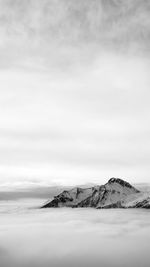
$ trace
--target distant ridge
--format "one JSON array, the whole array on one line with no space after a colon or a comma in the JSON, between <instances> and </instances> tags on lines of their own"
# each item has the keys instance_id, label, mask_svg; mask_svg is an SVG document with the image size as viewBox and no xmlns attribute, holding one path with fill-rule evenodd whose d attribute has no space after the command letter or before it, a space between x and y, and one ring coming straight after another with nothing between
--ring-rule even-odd
<instances>
[{"instance_id":1,"label":"distant ridge","mask_svg":"<svg viewBox=\"0 0 150 267\"><path fill-rule=\"evenodd\" d=\"M113 177L104 185L98 186L100 185L93 186L88 188L76 187L70 190L65 190L61 193L53 198L53 199L42 206L42 208L70 207L74 208L83 207L92 207L97 209L116 208L143 208L150 209L150 193L144 193L134 187L126 181L122 179Z\"/></svg>"}]
</instances>

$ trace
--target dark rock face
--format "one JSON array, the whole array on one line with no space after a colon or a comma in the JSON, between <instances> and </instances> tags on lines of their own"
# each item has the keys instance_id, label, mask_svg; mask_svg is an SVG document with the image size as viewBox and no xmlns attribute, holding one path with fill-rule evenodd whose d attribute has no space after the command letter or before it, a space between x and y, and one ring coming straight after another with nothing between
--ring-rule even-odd
<instances>
[{"instance_id":1,"label":"dark rock face","mask_svg":"<svg viewBox=\"0 0 150 267\"><path fill-rule=\"evenodd\" d=\"M70 196L69 196L68 192L70 191L66 191L66 190L62 192L62 193L57 196L55 196L53 200L43 206L43 208L56 207L60 206L59 205L59 203L61 203L65 204L66 203L74 201L72 200L74 199Z\"/></svg>"},{"instance_id":2,"label":"dark rock face","mask_svg":"<svg viewBox=\"0 0 150 267\"><path fill-rule=\"evenodd\" d=\"M63 191L60 195L55 196L53 200L46 203L42 208L61 207L70 207L74 208L81 207L91 207L99 209L118 208L143 208L150 209L150 197L146 196L130 184L127 182L119 178L112 178L104 185L100 186L96 186L89 188L81 188L77 187L67 191L67 190Z\"/></svg>"},{"instance_id":3,"label":"dark rock face","mask_svg":"<svg viewBox=\"0 0 150 267\"><path fill-rule=\"evenodd\" d=\"M138 202L138 203L134 205L134 208L141 208L150 209L150 197L148 197L148 198Z\"/></svg>"},{"instance_id":4,"label":"dark rock face","mask_svg":"<svg viewBox=\"0 0 150 267\"><path fill-rule=\"evenodd\" d=\"M77 207L92 207L96 208L100 202L103 203L107 199L107 195L109 192L106 188L105 186L100 186L96 188L94 188L94 189L91 195L92 196L90 196L82 201L75 206Z\"/></svg>"},{"instance_id":5,"label":"dark rock face","mask_svg":"<svg viewBox=\"0 0 150 267\"><path fill-rule=\"evenodd\" d=\"M107 205L106 205L102 207L97 208L99 209L105 209L118 208L126 208L122 205L121 201L118 201L118 202Z\"/></svg>"},{"instance_id":6,"label":"dark rock face","mask_svg":"<svg viewBox=\"0 0 150 267\"><path fill-rule=\"evenodd\" d=\"M108 181L108 185L109 184L117 183L123 186L124 187L133 188L133 186L124 180L123 180L119 178L112 178ZM137 193L140 192L140 191L134 188Z\"/></svg>"}]
</instances>

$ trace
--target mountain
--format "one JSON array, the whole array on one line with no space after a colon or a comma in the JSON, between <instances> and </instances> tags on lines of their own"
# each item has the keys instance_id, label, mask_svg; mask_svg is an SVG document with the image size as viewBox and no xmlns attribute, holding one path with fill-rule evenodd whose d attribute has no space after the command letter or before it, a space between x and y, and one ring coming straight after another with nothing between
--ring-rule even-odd
<instances>
[{"instance_id":1,"label":"mountain","mask_svg":"<svg viewBox=\"0 0 150 267\"><path fill-rule=\"evenodd\" d=\"M76 187L70 190L66 190L56 196L50 201L49 201L42 206L42 208L61 207L70 207L74 208L81 207L91 207L99 209L110 208L145 208L150 209L150 194L142 192L137 189L127 182L121 179L117 178L112 178L104 185L98 185L87 188Z\"/></svg>"}]
</instances>

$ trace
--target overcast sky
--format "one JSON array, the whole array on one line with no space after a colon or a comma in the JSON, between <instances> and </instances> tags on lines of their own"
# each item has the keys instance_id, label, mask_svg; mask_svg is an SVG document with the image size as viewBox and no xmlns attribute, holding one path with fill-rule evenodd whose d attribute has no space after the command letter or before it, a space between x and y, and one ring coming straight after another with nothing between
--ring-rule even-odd
<instances>
[{"instance_id":1,"label":"overcast sky","mask_svg":"<svg viewBox=\"0 0 150 267\"><path fill-rule=\"evenodd\" d=\"M0 0L0 183L10 184L31 182L47 184L80 184L92 182L101 184L111 177L122 177L133 183L150 181L150 68L150 0L145 0Z\"/></svg>"}]
</instances>

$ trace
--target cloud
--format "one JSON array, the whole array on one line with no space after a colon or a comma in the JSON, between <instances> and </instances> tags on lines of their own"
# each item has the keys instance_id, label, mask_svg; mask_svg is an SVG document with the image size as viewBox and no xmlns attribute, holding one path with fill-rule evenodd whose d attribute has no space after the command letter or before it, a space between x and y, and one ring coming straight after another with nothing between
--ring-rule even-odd
<instances>
[{"instance_id":1,"label":"cloud","mask_svg":"<svg viewBox=\"0 0 150 267\"><path fill-rule=\"evenodd\" d=\"M88 57L91 61L93 56L95 59L99 53L104 50L128 52L131 54L149 54L149 30L150 26L149 11L149 2L146 0L133 1L100 0L88 0L83 2L79 1L57 0L29 0L31 1L24 0L20 1L14 0L0 0L0 30L1 42L0 55L2 67L9 67L23 61L38 60L43 64L64 68L64 65L75 65L76 59L83 61Z\"/></svg>"},{"instance_id":2,"label":"cloud","mask_svg":"<svg viewBox=\"0 0 150 267\"><path fill-rule=\"evenodd\" d=\"M89 179L97 179L93 182L104 183L109 176L129 177L130 182L141 179L149 181L149 126L147 122L149 111L149 54L148 50L149 44L149 1L143 1L91 1L45 0L41 1L37 0L24 1L10 0L6 1L0 0L0 34L1 38L0 53L0 115L0 140L1 180L39 179L50 182L60 181L65 184L90 182Z\"/></svg>"},{"instance_id":3,"label":"cloud","mask_svg":"<svg viewBox=\"0 0 150 267\"><path fill-rule=\"evenodd\" d=\"M149 215L147 211L134 211L129 210L125 211L115 210L109 211L97 211L90 209L66 209L56 210L52 209L44 211L40 211L36 209L32 210L18 210L3 213L1 217L1 224L0 229L1 237L0 244L3 249L1 251L1 263L3 267L21 266L25 267L36 266L42 266L46 267L50 265L57 267L62 266L74 267L82 264L82 266L92 266L97 267L101 264L106 267L113 266L119 267L121 264L123 267L132 266L137 266L144 262L145 267L149 267L149 245L148 241L149 235L149 224L147 219ZM21 201L18 205L22 205Z\"/></svg>"}]
</instances>

